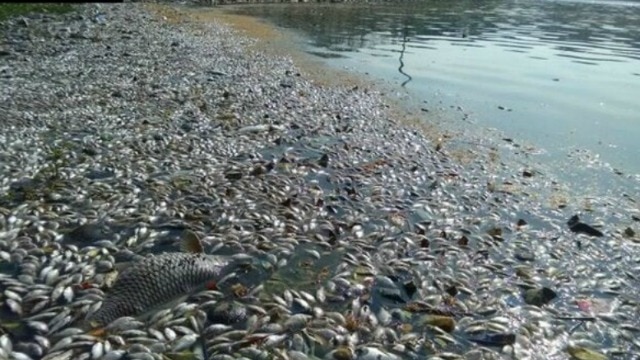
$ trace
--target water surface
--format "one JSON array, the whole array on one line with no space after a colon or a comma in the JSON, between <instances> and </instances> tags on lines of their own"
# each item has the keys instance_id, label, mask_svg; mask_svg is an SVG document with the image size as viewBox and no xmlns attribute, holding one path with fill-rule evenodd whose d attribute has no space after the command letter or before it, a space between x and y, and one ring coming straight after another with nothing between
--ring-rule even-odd
<instances>
[{"instance_id":1,"label":"water surface","mask_svg":"<svg viewBox=\"0 0 640 360\"><path fill-rule=\"evenodd\" d=\"M302 45L306 51L325 60L327 64L365 73L390 83L399 94L405 94L424 108L426 122L436 115L465 129L495 128L501 136L527 142L537 149L531 159L551 168L566 180L578 182L582 185L607 188L610 182L630 181L636 188L640 171L640 145L640 43L640 2L620 1L569 1L501 0L445 1L427 0L370 4L304 4L239 6L233 10L238 13L259 16L281 27L291 29L302 36ZM605 172L595 173L595 167Z\"/></svg>"}]
</instances>

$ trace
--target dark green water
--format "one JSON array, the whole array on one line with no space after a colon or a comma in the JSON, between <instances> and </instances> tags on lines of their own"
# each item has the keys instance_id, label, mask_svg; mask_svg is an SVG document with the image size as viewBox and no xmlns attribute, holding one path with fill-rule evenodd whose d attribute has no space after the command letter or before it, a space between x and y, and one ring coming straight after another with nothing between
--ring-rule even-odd
<instances>
[{"instance_id":1,"label":"dark green water","mask_svg":"<svg viewBox=\"0 0 640 360\"><path fill-rule=\"evenodd\" d=\"M438 117L469 131L493 128L496 136L513 138L531 145L537 150L530 152L530 161L543 164L567 179L579 182L591 177L599 177L591 186L607 188L614 177L624 177L636 190L640 179L640 19L640 2L616 1L501 0L445 1L426 0L406 2L387 2L375 4L280 4L239 6L233 12L261 17L280 27L289 29L300 35L301 47L330 65L368 74L391 85L398 95L422 105L426 122Z\"/></svg>"}]
</instances>

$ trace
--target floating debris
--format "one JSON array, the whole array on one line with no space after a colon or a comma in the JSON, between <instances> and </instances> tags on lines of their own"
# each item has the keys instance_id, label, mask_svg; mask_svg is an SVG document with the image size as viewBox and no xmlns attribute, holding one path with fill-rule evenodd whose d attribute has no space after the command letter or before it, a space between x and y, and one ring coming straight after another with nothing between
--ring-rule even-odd
<instances>
[{"instance_id":1,"label":"floating debris","mask_svg":"<svg viewBox=\"0 0 640 360\"><path fill-rule=\"evenodd\" d=\"M538 306L542 306L548 304L549 302L557 297L557 294L552 290L546 287L539 288L529 289L524 292L524 301L528 304Z\"/></svg>"}]
</instances>

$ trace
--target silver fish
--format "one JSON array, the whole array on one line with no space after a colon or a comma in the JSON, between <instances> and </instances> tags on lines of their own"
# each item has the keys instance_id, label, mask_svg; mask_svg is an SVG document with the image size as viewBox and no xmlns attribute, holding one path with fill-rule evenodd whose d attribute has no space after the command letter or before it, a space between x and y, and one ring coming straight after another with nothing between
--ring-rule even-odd
<instances>
[{"instance_id":1,"label":"silver fish","mask_svg":"<svg viewBox=\"0 0 640 360\"><path fill-rule=\"evenodd\" d=\"M101 307L87 318L87 322L90 327L104 326L121 317L128 316L138 316L206 287L208 282L219 278L225 268L231 261L224 257L203 254L200 242L195 233L189 232L183 240L183 249L191 253L171 252L145 258L127 267L118 277L113 287L108 291Z\"/></svg>"}]
</instances>

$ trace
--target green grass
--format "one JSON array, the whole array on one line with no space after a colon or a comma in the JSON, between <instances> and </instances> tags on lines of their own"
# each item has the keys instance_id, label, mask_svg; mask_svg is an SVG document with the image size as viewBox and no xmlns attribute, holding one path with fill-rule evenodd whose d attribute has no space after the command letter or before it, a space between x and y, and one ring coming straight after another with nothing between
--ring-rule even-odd
<instances>
[{"instance_id":1,"label":"green grass","mask_svg":"<svg viewBox=\"0 0 640 360\"><path fill-rule=\"evenodd\" d=\"M44 13L59 14L69 12L73 10L73 6L71 4L53 3L40 4L30 3L0 3L0 21L13 17L33 13Z\"/></svg>"}]
</instances>

